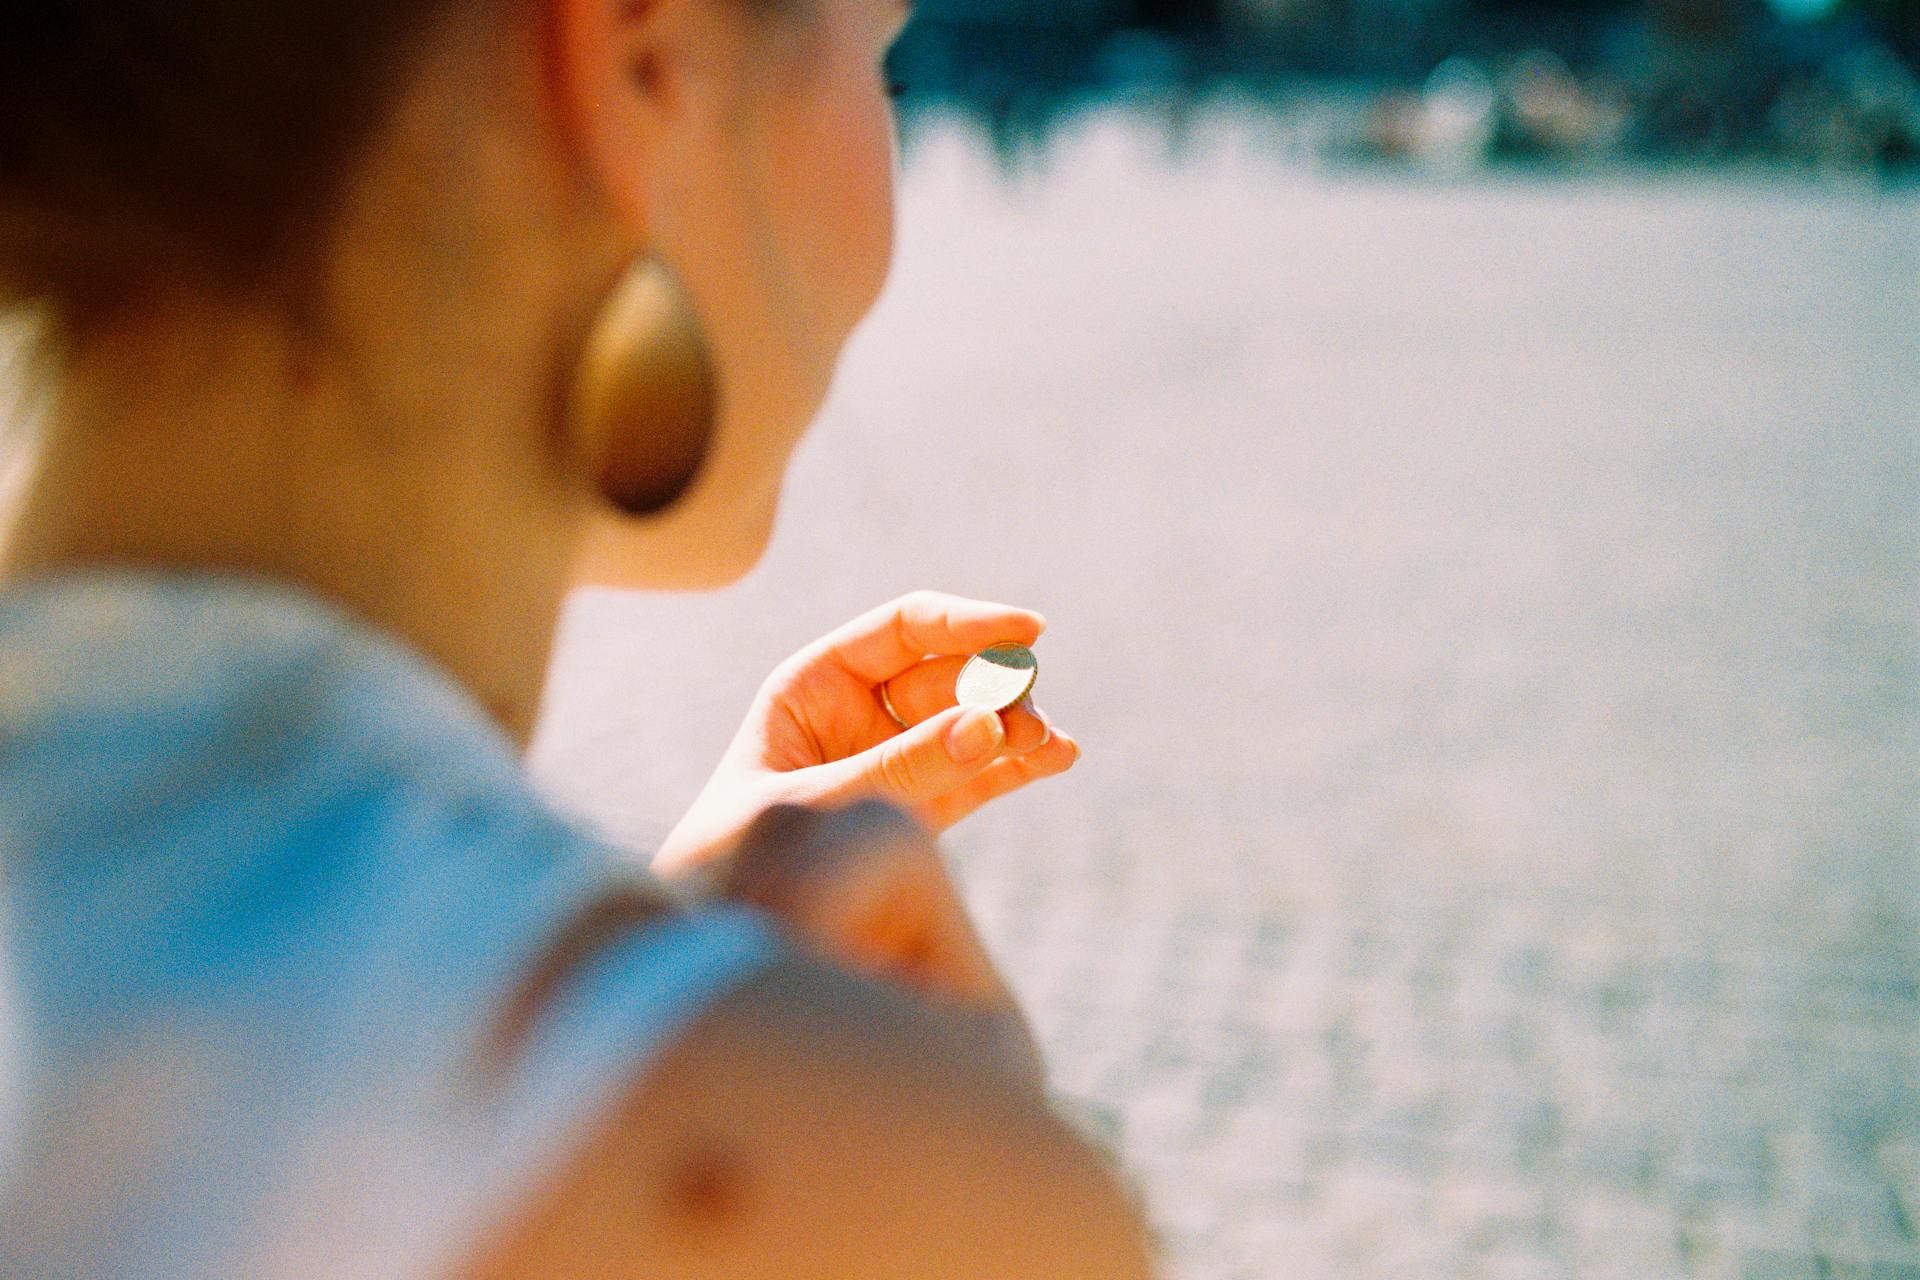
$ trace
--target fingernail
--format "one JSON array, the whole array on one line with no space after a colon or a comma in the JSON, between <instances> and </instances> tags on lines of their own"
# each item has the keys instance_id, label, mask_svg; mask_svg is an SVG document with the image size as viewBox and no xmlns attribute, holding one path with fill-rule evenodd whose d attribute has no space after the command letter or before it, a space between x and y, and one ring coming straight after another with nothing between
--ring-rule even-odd
<instances>
[{"instance_id":1,"label":"fingernail","mask_svg":"<svg viewBox=\"0 0 1920 1280\"><path fill-rule=\"evenodd\" d=\"M968 764L977 762L994 752L999 746L1003 731L998 714L975 708L959 718L949 729L947 738L950 755L957 763Z\"/></svg>"}]
</instances>

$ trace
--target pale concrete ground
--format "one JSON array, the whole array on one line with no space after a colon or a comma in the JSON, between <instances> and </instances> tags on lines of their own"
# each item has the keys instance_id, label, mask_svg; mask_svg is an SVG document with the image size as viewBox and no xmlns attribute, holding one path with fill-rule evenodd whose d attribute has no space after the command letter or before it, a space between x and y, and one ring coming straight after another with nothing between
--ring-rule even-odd
<instances>
[{"instance_id":1,"label":"pale concrete ground","mask_svg":"<svg viewBox=\"0 0 1920 1280\"><path fill-rule=\"evenodd\" d=\"M1064 1091L1109 1132L1150 1197L1178 1277L1920 1277L1920 280L1920 200L1729 179L1506 180L1471 185L1290 170L1229 129L1185 172L1161 172L1148 144L1109 123L1063 141L1052 176L1006 192L959 138L933 138L909 168L898 268L792 478L777 547L748 583L711 599L581 596L569 615L536 764L560 796L630 840L650 842L692 796L766 671L798 645L900 591L925 585L1035 606L1050 616L1037 697L1087 748L1079 769L956 828L948 845L989 938L1037 1015Z\"/></svg>"}]
</instances>

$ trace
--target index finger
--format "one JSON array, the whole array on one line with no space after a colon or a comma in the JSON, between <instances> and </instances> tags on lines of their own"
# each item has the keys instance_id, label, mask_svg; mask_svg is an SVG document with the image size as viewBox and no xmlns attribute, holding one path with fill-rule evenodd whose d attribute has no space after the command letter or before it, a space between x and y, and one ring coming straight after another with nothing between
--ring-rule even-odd
<instances>
[{"instance_id":1,"label":"index finger","mask_svg":"<svg viewBox=\"0 0 1920 1280\"><path fill-rule=\"evenodd\" d=\"M969 655L996 643L1032 644L1046 628L1045 619L1034 611L932 591L915 591L876 608L835 630L817 643L811 656L831 659L863 681L876 684L895 677L929 656Z\"/></svg>"}]
</instances>

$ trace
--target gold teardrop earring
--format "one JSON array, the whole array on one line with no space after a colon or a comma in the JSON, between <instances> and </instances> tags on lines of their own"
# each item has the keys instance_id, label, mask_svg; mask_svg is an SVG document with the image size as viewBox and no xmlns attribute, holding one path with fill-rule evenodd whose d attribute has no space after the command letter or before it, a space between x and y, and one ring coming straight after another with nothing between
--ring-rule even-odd
<instances>
[{"instance_id":1,"label":"gold teardrop earring","mask_svg":"<svg viewBox=\"0 0 1920 1280\"><path fill-rule=\"evenodd\" d=\"M657 258L639 258L617 285L594 320L575 373L571 411L577 441L606 500L625 515L639 517L661 514L675 505L691 487L710 454L717 425L718 397L712 360L696 314L675 278Z\"/></svg>"}]
</instances>

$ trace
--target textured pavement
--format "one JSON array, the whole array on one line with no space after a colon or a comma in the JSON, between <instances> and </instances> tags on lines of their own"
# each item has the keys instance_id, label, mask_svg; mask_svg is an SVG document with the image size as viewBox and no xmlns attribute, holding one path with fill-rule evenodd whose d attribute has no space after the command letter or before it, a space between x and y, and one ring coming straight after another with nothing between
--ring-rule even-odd
<instances>
[{"instance_id":1,"label":"textured pavement","mask_svg":"<svg viewBox=\"0 0 1920 1280\"><path fill-rule=\"evenodd\" d=\"M1203 121L1186 168L1166 168L1151 137L1108 121L1062 138L1044 171L1005 187L963 136L932 134L909 159L896 272L792 475L776 547L748 582L712 598L580 595L568 615L535 764L556 794L624 840L650 844L694 794L764 674L798 645L900 591L927 585L1045 611L1037 700L1085 745L1079 768L963 822L946 841L988 938L1036 1015L1069 1107L1115 1149L1150 1201L1172 1275L1193 1280L1282 1277L1920 1277L1920 200L1857 188L1770 183L1754 177L1448 180L1308 172L1268 158L1261 133Z\"/></svg>"}]
</instances>

